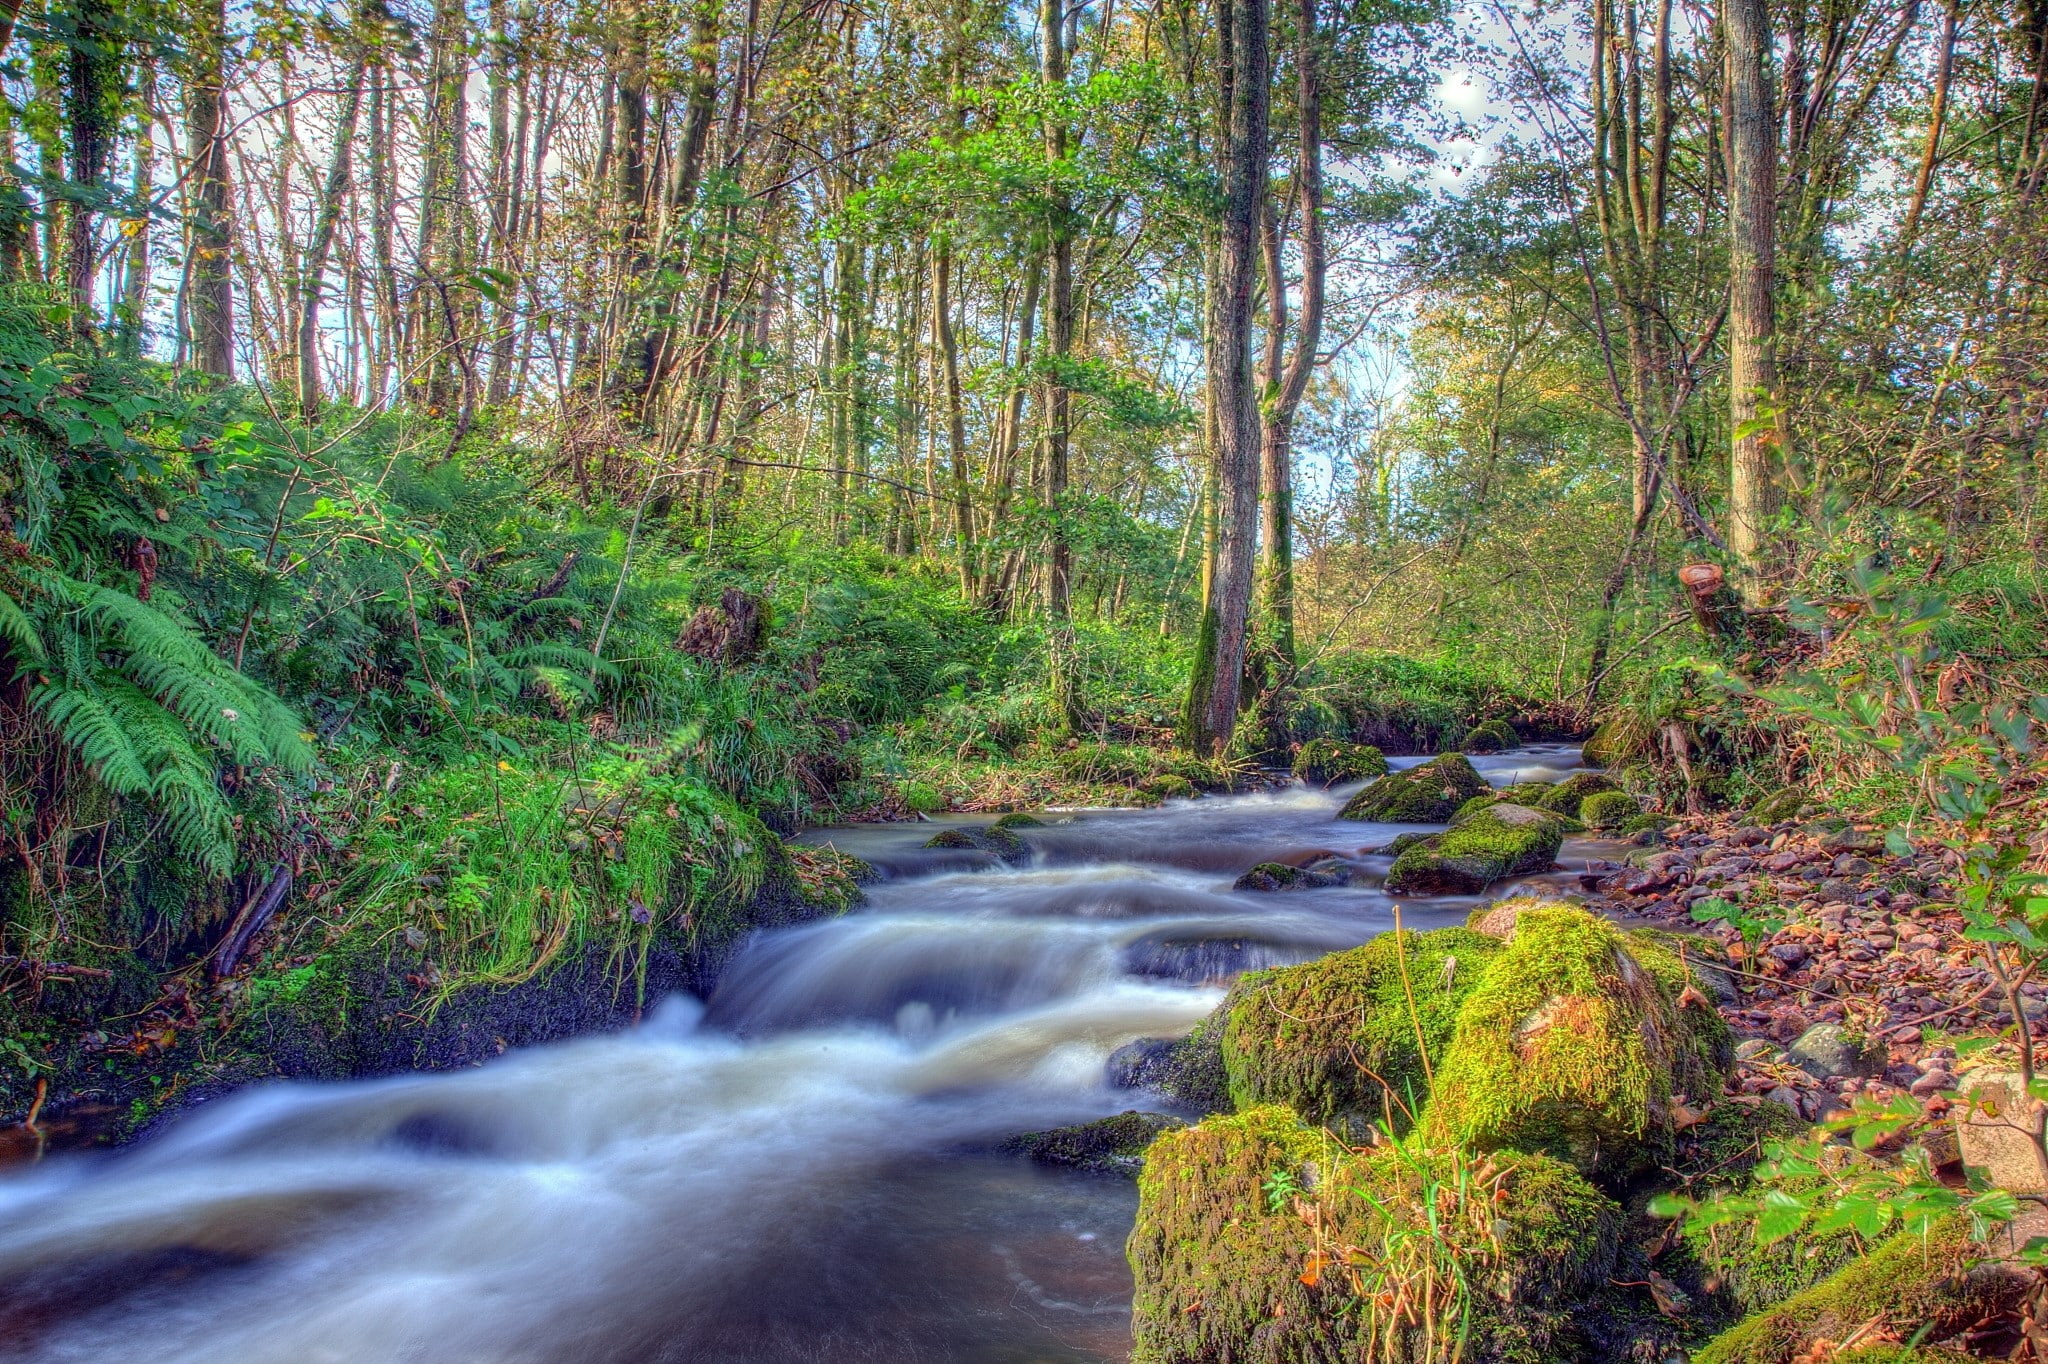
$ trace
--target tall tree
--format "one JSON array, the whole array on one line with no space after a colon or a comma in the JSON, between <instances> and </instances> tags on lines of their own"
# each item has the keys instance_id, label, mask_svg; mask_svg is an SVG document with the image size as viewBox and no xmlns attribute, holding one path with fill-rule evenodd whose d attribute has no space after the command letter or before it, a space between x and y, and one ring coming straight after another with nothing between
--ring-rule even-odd
<instances>
[{"instance_id":1,"label":"tall tree","mask_svg":"<svg viewBox=\"0 0 2048 1364\"><path fill-rule=\"evenodd\" d=\"M1264 603L1270 647L1283 672L1294 666L1293 434L1296 420L1319 356L1327 273L1323 187L1320 57L1321 36L1317 0L1300 0L1297 22L1297 144L1293 192L1302 275L1299 310L1291 353L1287 350L1288 306L1279 211L1268 205L1264 247L1268 309L1263 441L1261 459L1262 518L1261 533Z\"/></svg>"},{"instance_id":2,"label":"tall tree","mask_svg":"<svg viewBox=\"0 0 2048 1364\"><path fill-rule=\"evenodd\" d=\"M1227 129L1220 145L1221 214L1209 326L1208 403L1213 415L1217 529L1211 554L1212 566L1198 634L1186 716L1187 741L1198 754L1222 754L1234 735L1242 696L1253 574L1256 558L1261 425L1252 365L1253 296L1260 265L1259 219L1268 176L1270 94L1268 64L1270 13L1269 0L1219 0L1220 80Z\"/></svg>"},{"instance_id":3,"label":"tall tree","mask_svg":"<svg viewBox=\"0 0 2048 1364\"><path fill-rule=\"evenodd\" d=\"M1728 92L1727 149L1730 246L1728 336L1731 446L1728 543L1739 564L1744 596L1754 603L1767 591L1772 565L1767 524L1781 501L1779 469L1784 426L1777 390L1775 283L1778 136L1769 71L1771 40L1767 0L1725 0L1723 19Z\"/></svg>"},{"instance_id":4,"label":"tall tree","mask_svg":"<svg viewBox=\"0 0 2048 1364\"><path fill-rule=\"evenodd\" d=\"M235 315L232 275L233 240L230 214L229 143L225 89L227 30L225 0L193 0L186 49L186 142L192 177L188 256L187 312L190 330L191 361L200 371L230 379L234 375Z\"/></svg>"}]
</instances>

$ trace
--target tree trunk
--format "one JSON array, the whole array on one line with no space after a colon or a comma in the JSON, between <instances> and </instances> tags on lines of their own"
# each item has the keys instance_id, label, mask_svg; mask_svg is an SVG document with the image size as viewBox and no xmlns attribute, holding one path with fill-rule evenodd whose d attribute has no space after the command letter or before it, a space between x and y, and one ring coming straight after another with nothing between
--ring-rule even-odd
<instances>
[{"instance_id":1,"label":"tree trunk","mask_svg":"<svg viewBox=\"0 0 2048 1364\"><path fill-rule=\"evenodd\" d=\"M235 317L231 272L232 235L229 208L229 146L224 92L226 15L225 0L196 0L188 39L187 150L192 172L188 309L192 363L203 372L231 379L234 372Z\"/></svg>"},{"instance_id":2,"label":"tree trunk","mask_svg":"<svg viewBox=\"0 0 2048 1364\"><path fill-rule=\"evenodd\" d=\"M309 421L317 417L322 401L320 338L326 267L349 187L352 154L367 60L359 55L354 63L338 110L334 145L311 240L304 255L299 293L298 343L298 390L301 413Z\"/></svg>"},{"instance_id":3,"label":"tree trunk","mask_svg":"<svg viewBox=\"0 0 2048 1364\"><path fill-rule=\"evenodd\" d=\"M1222 160L1223 205L1216 268L1209 377L1209 403L1216 416L1217 529L1213 571L1198 637L1186 724L1190 746L1199 754L1220 756L1233 738L1240 706L1256 541L1261 428L1252 368L1253 289L1259 268L1259 205L1266 183L1270 94L1267 62L1270 13L1268 0L1220 0L1223 80L1227 127Z\"/></svg>"},{"instance_id":4,"label":"tree trunk","mask_svg":"<svg viewBox=\"0 0 2048 1364\"><path fill-rule=\"evenodd\" d=\"M1264 605L1273 657L1283 671L1292 668L1295 659L1292 518L1292 431L1317 360L1323 316L1327 261L1323 217L1320 103L1320 38L1316 0L1301 0L1299 11L1297 193L1300 214L1299 239L1302 262L1301 305L1292 355L1282 364L1281 346L1286 334L1286 290L1276 224L1268 253L1269 342L1268 395L1261 462Z\"/></svg>"},{"instance_id":5,"label":"tree trunk","mask_svg":"<svg viewBox=\"0 0 2048 1364\"><path fill-rule=\"evenodd\" d=\"M1742 573L1742 594L1752 605L1765 594L1773 567L1767 525L1781 501L1777 470L1782 458L1784 415L1778 409L1774 303L1777 155L1777 132L1767 65L1771 46L1766 0L1726 0L1723 17L1727 50L1730 253L1729 280L1729 361L1731 452L1728 540Z\"/></svg>"},{"instance_id":6,"label":"tree trunk","mask_svg":"<svg viewBox=\"0 0 2048 1364\"><path fill-rule=\"evenodd\" d=\"M1075 336L1073 207L1064 193L1056 193L1050 206L1048 341L1049 366L1044 387L1044 493L1049 524L1046 603L1051 628L1050 675L1054 702L1067 730L1078 728L1079 703L1070 612L1071 586L1071 547L1064 519L1070 457L1071 391L1065 376ZM1042 83L1064 90L1068 77L1064 0L1043 0L1040 11ZM1071 132L1060 115L1045 118L1045 153L1049 167L1066 160Z\"/></svg>"},{"instance_id":7,"label":"tree trunk","mask_svg":"<svg viewBox=\"0 0 2048 1364\"><path fill-rule=\"evenodd\" d=\"M78 0L71 16L75 30L70 40L66 108L70 139L70 181L76 192L67 215L66 276L74 329L89 333L96 325L96 282L98 269L97 212L93 206L102 200L120 114L123 81L122 41L117 32L118 19L109 0Z\"/></svg>"}]
</instances>

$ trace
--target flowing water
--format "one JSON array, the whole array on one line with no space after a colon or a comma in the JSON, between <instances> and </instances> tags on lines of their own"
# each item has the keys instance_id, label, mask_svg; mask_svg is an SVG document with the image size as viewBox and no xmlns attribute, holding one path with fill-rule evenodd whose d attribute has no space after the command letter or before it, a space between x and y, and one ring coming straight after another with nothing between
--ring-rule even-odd
<instances>
[{"instance_id":1,"label":"flowing water","mask_svg":"<svg viewBox=\"0 0 2048 1364\"><path fill-rule=\"evenodd\" d=\"M1136 1199L1126 1180L1042 1169L994 1150L1004 1137L1162 1102L1104 1085L1104 1059L1123 1042L1183 1033L1216 1004L1232 974L1357 944L1392 926L1377 847L1402 830L1334 819L1344 794L1297 787L1130 812L1090 811L1026 835L1033 859L1013 870L976 854L923 850L933 824L825 830L808 836L871 860L885 875L855 914L761 936L740 951L709 1001L669 1000L638 1030L517 1052L476 1070L337 1084L268 1085L207 1106L147 1143L118 1153L57 1157L0 1184L0 1360L247 1364L598 1364L667 1361L857 1361L1042 1364L1124 1359L1128 1347L1130 1282L1122 1251ZM1344 856L1360 873L1348 888L1261 895L1232 893L1231 880L1256 862ZM1476 762L1495 784L1558 776L1578 763L1575 749L1533 746ZM1420 928L1462 921L1470 900L1412 902L1406 921Z\"/></svg>"}]
</instances>

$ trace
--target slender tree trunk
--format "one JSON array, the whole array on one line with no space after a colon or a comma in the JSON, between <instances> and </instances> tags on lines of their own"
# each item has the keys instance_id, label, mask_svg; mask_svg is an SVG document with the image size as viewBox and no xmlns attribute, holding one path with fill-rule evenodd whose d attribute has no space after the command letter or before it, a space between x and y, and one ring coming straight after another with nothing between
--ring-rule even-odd
<instances>
[{"instance_id":1,"label":"slender tree trunk","mask_svg":"<svg viewBox=\"0 0 2048 1364\"><path fill-rule=\"evenodd\" d=\"M1064 193L1056 193L1050 206L1048 368L1042 401L1044 418L1044 490L1049 526L1046 605L1051 627L1050 675L1055 706L1069 732L1079 727L1079 699L1074 657L1076 646L1070 619L1071 581L1071 547L1064 517L1070 464L1071 392L1066 375L1075 337L1074 250L1073 207ZM1068 80L1064 0L1042 0L1040 11L1041 75L1045 87L1063 90ZM1068 155L1071 133L1061 114L1051 114L1044 121L1045 154L1049 167L1063 163Z\"/></svg>"},{"instance_id":2,"label":"slender tree trunk","mask_svg":"<svg viewBox=\"0 0 2048 1364\"><path fill-rule=\"evenodd\" d=\"M353 66L338 109L334 145L311 238L303 258L299 295L298 342L298 388L301 413L309 420L317 416L322 403L321 354L321 311L325 294L327 264L349 189L354 141L366 69L366 58L359 55Z\"/></svg>"},{"instance_id":3,"label":"slender tree trunk","mask_svg":"<svg viewBox=\"0 0 2048 1364\"><path fill-rule=\"evenodd\" d=\"M152 263L151 220L146 206L153 191L155 152L153 112L158 98L155 58L146 56L138 65L138 93L145 112L140 119L133 152L132 199L140 210L123 224L126 239L117 322L122 352L132 358L142 354Z\"/></svg>"},{"instance_id":4,"label":"slender tree trunk","mask_svg":"<svg viewBox=\"0 0 2048 1364\"><path fill-rule=\"evenodd\" d=\"M1283 671L1295 662L1292 442L1294 424L1317 361L1323 317L1327 261L1324 227L1321 140L1320 35L1316 0L1301 0L1299 9L1297 191L1300 212L1299 243L1302 261L1301 306L1292 355L1282 363L1282 346L1286 333L1286 289L1276 224L1268 251L1269 344L1268 389L1261 463L1264 606L1273 657Z\"/></svg>"},{"instance_id":5,"label":"slender tree trunk","mask_svg":"<svg viewBox=\"0 0 2048 1364\"><path fill-rule=\"evenodd\" d=\"M1767 524L1779 506L1784 416L1778 404L1774 303L1777 165L1777 136L1768 66L1771 43L1767 0L1726 0L1723 15L1727 51L1730 260L1728 332L1731 442L1728 543L1742 570L1743 598L1754 604L1765 593L1773 566Z\"/></svg>"},{"instance_id":6,"label":"slender tree trunk","mask_svg":"<svg viewBox=\"0 0 2048 1364\"><path fill-rule=\"evenodd\" d=\"M1270 18L1269 0L1220 0L1227 133L1222 158L1223 202L1213 307L1213 343L1209 363L1209 402L1216 415L1217 527L1214 566L1198 638L1186 725L1190 746L1199 754L1222 755L1234 735L1241 700L1256 544L1261 429L1251 355L1254 286L1259 268L1259 207L1267 176L1269 106L1268 45Z\"/></svg>"},{"instance_id":7,"label":"slender tree trunk","mask_svg":"<svg viewBox=\"0 0 2048 1364\"><path fill-rule=\"evenodd\" d=\"M229 208L229 146L224 92L226 25L226 0L197 0L192 9L187 51L191 65L186 98L188 156L193 164L188 301L192 363L204 372L232 379L234 370L235 317L231 270L232 235Z\"/></svg>"}]
</instances>

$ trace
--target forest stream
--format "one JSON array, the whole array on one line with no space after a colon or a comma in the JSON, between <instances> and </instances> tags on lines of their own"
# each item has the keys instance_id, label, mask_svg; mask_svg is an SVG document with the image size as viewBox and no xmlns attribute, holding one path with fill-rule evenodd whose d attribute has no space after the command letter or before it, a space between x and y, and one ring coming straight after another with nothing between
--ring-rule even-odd
<instances>
[{"instance_id":1,"label":"forest stream","mask_svg":"<svg viewBox=\"0 0 2048 1364\"><path fill-rule=\"evenodd\" d=\"M1128 1353L1131 1282L1123 1251L1137 1196L1128 1180L1043 1167L997 1149L1006 1137L1163 1103L1105 1082L1105 1059L1122 1043L1184 1033L1213 1008L1237 971L1311 958L1365 941L1393 925L1380 847L1403 829L1335 819L1348 790L1293 787L1134 811L1087 810L1022 831L1032 856L1014 869L976 852L925 849L935 824L864 825L806 834L870 861L883 875L846 917L766 933L744 946L708 1000L668 999L635 1031L528 1049L473 1070L327 1085L273 1083L213 1103L125 1151L55 1156L0 1183L0 1359L37 1361L234 1361L238 1364L736 1361L954 1361L987 1364L1120 1360ZM1259 861L1303 862L1321 852L1356 862L1352 885L1280 894L1235 893L1231 881ZM1491 783L1556 778L1579 764L1578 750L1553 744L1474 759ZM1425 929L1463 922L1473 901L1446 897L1406 905L1406 922ZM1612 846L1573 839L1555 879Z\"/></svg>"}]
</instances>

